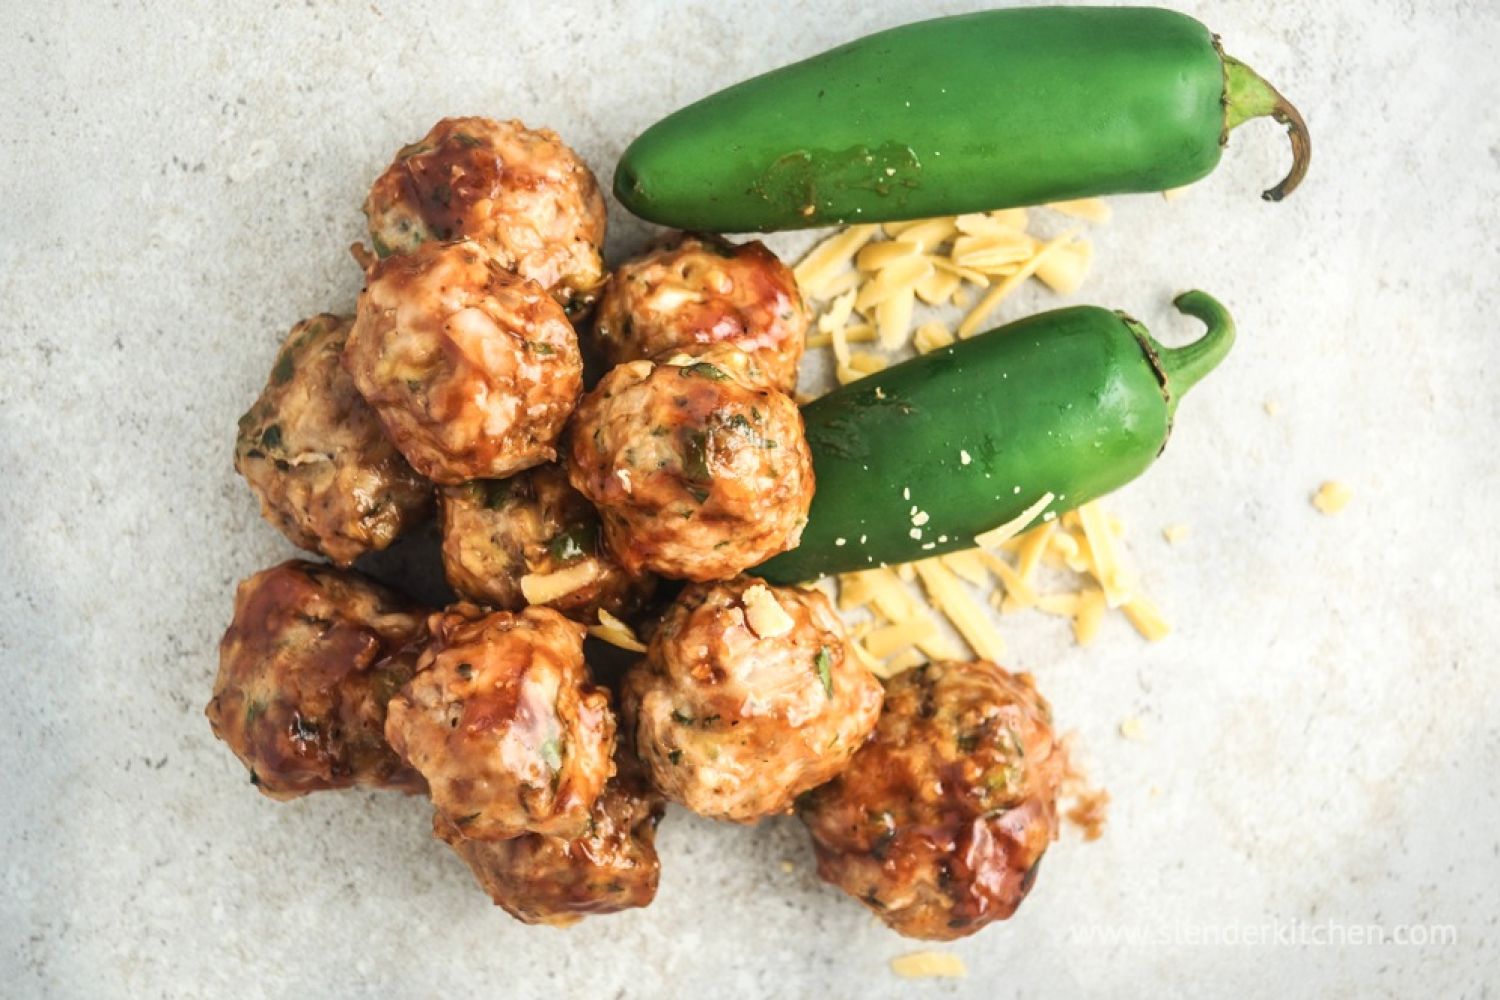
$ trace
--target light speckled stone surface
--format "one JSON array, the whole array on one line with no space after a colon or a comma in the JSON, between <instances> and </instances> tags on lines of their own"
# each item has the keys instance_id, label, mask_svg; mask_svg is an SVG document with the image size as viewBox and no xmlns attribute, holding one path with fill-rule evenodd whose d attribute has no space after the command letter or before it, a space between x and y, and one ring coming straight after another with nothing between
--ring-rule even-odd
<instances>
[{"instance_id":1,"label":"light speckled stone surface","mask_svg":"<svg viewBox=\"0 0 1500 1000\"><path fill-rule=\"evenodd\" d=\"M721 84L873 29L962 4L667 5L4 3L0 109L0 671L0 991L10 996L540 996L1485 995L1500 979L1500 678L1493 665L1500 610L1494 516L1500 508L1500 294L1500 131L1493 108L1500 23L1493 3L1188 4L1239 54L1289 91L1313 123L1317 156L1306 187L1282 207L1255 198L1284 165L1284 142L1264 123L1237 135L1221 170L1179 202L1124 197L1098 240L1098 272L1081 297L1130 309L1171 337L1190 331L1163 308L1174 290L1202 285L1234 308L1243 338L1226 367L1184 404L1174 442L1150 475L1115 498L1150 589L1178 627L1170 641L1147 647L1119 620L1091 650L1072 647L1060 622L1023 616L1006 621L1012 665L1033 668L1062 725L1079 728L1115 807L1103 841L1058 843L1018 918L953 947L969 964L967 980L911 985L891 976L886 959L914 949L815 878L801 828L788 819L745 830L669 814L660 838L665 874L655 906L562 932L518 926L488 904L457 860L431 838L421 802L358 792L277 805L257 795L202 718L235 580L288 554L229 466L234 420L255 396L282 332L306 314L351 307L360 279L344 248L360 235L362 190L395 150L447 112L512 116L556 128L606 177L629 136L658 115ZM1201 944L1188 938L1293 921L1454 926L1448 946ZM1350 483L1356 499L1340 518L1320 517L1307 498L1325 477ZM611 253L637 247L646 229L615 213ZM1035 291L1006 306L1010 317L1054 301ZM1194 533L1170 548L1157 529L1182 520ZM1144 720L1144 743L1117 737L1125 716Z\"/></svg>"}]
</instances>

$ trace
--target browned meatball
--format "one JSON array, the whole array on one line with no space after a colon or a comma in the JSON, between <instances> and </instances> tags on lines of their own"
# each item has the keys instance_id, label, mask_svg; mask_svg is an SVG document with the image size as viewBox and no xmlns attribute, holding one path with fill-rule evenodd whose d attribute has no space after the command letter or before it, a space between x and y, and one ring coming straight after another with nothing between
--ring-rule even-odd
<instances>
[{"instance_id":1,"label":"browned meatball","mask_svg":"<svg viewBox=\"0 0 1500 1000\"><path fill-rule=\"evenodd\" d=\"M438 814L433 829L463 859L492 900L517 919L529 924L571 925L586 915L606 914L649 905L655 897L661 869L655 847L655 831L663 813L663 800L650 788L636 764L625 754L619 755L619 772L607 785L593 807L587 833L571 840L532 834L504 841L483 841L464 838L458 828Z\"/></svg>"},{"instance_id":2,"label":"browned meatball","mask_svg":"<svg viewBox=\"0 0 1500 1000\"><path fill-rule=\"evenodd\" d=\"M1050 726L1050 710L1026 674L1013 675L986 661L936 663L909 670L888 682L884 710L872 739L856 754L843 774L799 803L799 812L812 834L822 877L865 903L892 928L905 936L938 940L961 938L1013 913L1030 890L1042 855L1057 834L1056 797L1065 763Z\"/></svg>"},{"instance_id":3,"label":"browned meatball","mask_svg":"<svg viewBox=\"0 0 1500 1000\"><path fill-rule=\"evenodd\" d=\"M442 554L448 582L463 597L496 608L514 610L530 605L547 605L587 625L597 623L599 608L620 616L636 609L651 592L653 577L626 574L601 542L598 516L592 505L568 483L565 472L551 463L503 480L481 480L442 489Z\"/></svg>"},{"instance_id":4,"label":"browned meatball","mask_svg":"<svg viewBox=\"0 0 1500 1000\"><path fill-rule=\"evenodd\" d=\"M375 181L364 205L372 240L379 256L409 251L427 240L451 241L470 237L488 244L505 265L542 286L576 319L587 312L605 278L600 250L606 231L606 208L595 178L586 164L549 129L529 130L519 122L470 117L443 119L423 139L400 150L391 166Z\"/></svg>"},{"instance_id":5,"label":"browned meatball","mask_svg":"<svg viewBox=\"0 0 1500 1000\"><path fill-rule=\"evenodd\" d=\"M339 361L352 320L324 313L295 325L286 339L259 400L239 421L235 465L259 499L263 516L297 546L323 554L343 567L366 552L385 548L404 530L423 519L431 505L432 485L414 472L389 439L374 412L363 399Z\"/></svg>"},{"instance_id":6,"label":"browned meatball","mask_svg":"<svg viewBox=\"0 0 1500 1000\"><path fill-rule=\"evenodd\" d=\"M745 822L789 811L795 797L837 775L875 726L882 700L881 683L850 654L843 625L822 592L772 587L750 577L687 587L670 607L651 640L647 657L626 673L621 690L622 706L637 750L657 789L700 815Z\"/></svg>"},{"instance_id":7,"label":"browned meatball","mask_svg":"<svg viewBox=\"0 0 1500 1000\"><path fill-rule=\"evenodd\" d=\"M600 347L611 364L684 352L695 355L717 344L731 344L750 355L770 385L789 393L794 390L810 317L792 272L758 240L736 246L712 235L676 234L643 255L624 263L616 270L600 301L595 330Z\"/></svg>"},{"instance_id":8,"label":"browned meatball","mask_svg":"<svg viewBox=\"0 0 1500 1000\"><path fill-rule=\"evenodd\" d=\"M813 470L800 412L793 401L780 391L755 384L747 373L748 358L736 349L720 347L698 360L682 357L661 362L634 361L613 369L581 403L569 437L569 473L572 483L599 508L608 545L628 572L648 569L667 577L701 581L728 578L798 544L814 490Z\"/></svg>"},{"instance_id":9,"label":"browned meatball","mask_svg":"<svg viewBox=\"0 0 1500 1000\"><path fill-rule=\"evenodd\" d=\"M479 243L427 244L414 251L378 262L370 269L343 360L361 394L372 404L397 447L418 471L439 483L452 484L475 478L499 478L555 458L554 446L582 391L582 364L574 331L561 309L533 282L513 275Z\"/></svg>"},{"instance_id":10,"label":"browned meatball","mask_svg":"<svg viewBox=\"0 0 1500 1000\"><path fill-rule=\"evenodd\" d=\"M589 683L582 653L583 627L546 608L486 614L471 605L461 604L428 619L432 637L417 662L417 673L390 702L385 731L392 747L425 776L437 811L469 838L504 839L534 833L570 838L586 832L592 807L614 770L615 723L608 692Z\"/></svg>"},{"instance_id":11,"label":"browned meatball","mask_svg":"<svg viewBox=\"0 0 1500 1000\"><path fill-rule=\"evenodd\" d=\"M383 588L355 572L294 560L261 572L242 582L237 589L234 617L221 642L219 672L206 713L215 734L250 770L251 780L266 796L285 800L317 790L367 786L417 792L426 788L423 779L396 756L384 738L387 701L412 675L423 628L422 617Z\"/></svg>"}]
</instances>

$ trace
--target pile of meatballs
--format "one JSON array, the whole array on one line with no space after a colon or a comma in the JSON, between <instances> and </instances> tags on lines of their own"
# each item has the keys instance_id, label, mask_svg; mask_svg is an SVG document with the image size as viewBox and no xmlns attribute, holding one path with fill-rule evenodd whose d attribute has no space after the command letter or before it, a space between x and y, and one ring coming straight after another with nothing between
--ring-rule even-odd
<instances>
[{"instance_id":1,"label":"pile of meatballs","mask_svg":"<svg viewBox=\"0 0 1500 1000\"><path fill-rule=\"evenodd\" d=\"M358 785L429 797L435 835L461 857L496 903L521 921L559 925L652 902L659 879L654 834L668 800L703 816L741 823L795 811L813 837L820 876L860 900L902 935L958 938L1016 910L1057 830L1056 792L1065 766L1044 701L1029 680L985 661L928 663L882 683L853 655L844 626L822 591L772 586L746 572L798 543L814 490L813 468L793 392L809 317L791 271L761 244L674 233L609 274L601 258L606 206L590 168L552 132L481 118L446 119L399 153L365 200L372 249L354 248L366 278L353 318L322 314L294 326L275 360L262 395L240 421L235 460L271 525L327 562L287 561L240 583L207 717L263 794L279 800ZM445 577L459 600L444 609L421 608L350 566L436 515ZM603 615L631 623L648 643L642 659L620 672L587 662L584 638ZM585 392L584 353L610 367Z\"/></svg>"}]
</instances>

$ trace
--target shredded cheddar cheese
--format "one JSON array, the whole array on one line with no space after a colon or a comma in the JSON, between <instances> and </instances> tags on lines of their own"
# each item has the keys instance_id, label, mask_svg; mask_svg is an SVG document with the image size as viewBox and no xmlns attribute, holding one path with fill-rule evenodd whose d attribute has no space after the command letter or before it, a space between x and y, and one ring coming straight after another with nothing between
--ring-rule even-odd
<instances>
[{"instance_id":1,"label":"shredded cheddar cheese","mask_svg":"<svg viewBox=\"0 0 1500 1000\"><path fill-rule=\"evenodd\" d=\"M929 638L937 633L936 624L929 618L911 618L896 623L883 626L873 630L865 637L864 644L867 651L877 658L886 659L913 646L918 642Z\"/></svg>"},{"instance_id":2,"label":"shredded cheddar cheese","mask_svg":"<svg viewBox=\"0 0 1500 1000\"><path fill-rule=\"evenodd\" d=\"M1058 517L1048 508L1066 499L1043 493L1015 518L974 538L976 547L902 566L876 567L838 577L836 604L856 625L852 654L884 678L932 659L999 658L1006 648L994 615L1034 611L1068 620L1079 645L1094 642L1109 611L1118 610L1148 642L1169 635L1170 625L1141 589L1125 558L1123 524L1093 503ZM884 370L899 351L926 354L978 333L1004 301L1032 277L1056 295L1071 295L1079 289L1092 269L1094 246L1076 227L1058 235L1033 233L1031 211L1014 209L846 228L820 241L794 269L804 294L821 309L807 347L831 349L835 379L842 385ZM924 547L945 548L951 543L907 490L908 520L899 527ZM1097 198L1047 204L1049 210L1093 225L1109 222L1111 207ZM950 307L967 311L958 324L930 310ZM1163 529L1169 542L1181 541L1186 526ZM1004 485L1019 496L1040 484ZM963 450L953 460L969 467L976 458ZM1094 804L1102 811L1107 795ZM991 590L989 603L978 595Z\"/></svg>"},{"instance_id":3,"label":"shredded cheddar cheese","mask_svg":"<svg viewBox=\"0 0 1500 1000\"><path fill-rule=\"evenodd\" d=\"M1045 493L1014 518L995 528L976 536L975 541L982 548L997 548L1014 537L1049 506L1056 498L1050 491Z\"/></svg>"},{"instance_id":4,"label":"shredded cheddar cheese","mask_svg":"<svg viewBox=\"0 0 1500 1000\"><path fill-rule=\"evenodd\" d=\"M1111 220L1112 210L1108 203L1099 198L1084 198L1079 199L1048 203L1045 207L1074 218L1097 223L1105 223Z\"/></svg>"},{"instance_id":5,"label":"shredded cheddar cheese","mask_svg":"<svg viewBox=\"0 0 1500 1000\"><path fill-rule=\"evenodd\" d=\"M983 608L937 560L926 560L916 564L917 572L934 603L940 606L958 631L980 657L997 662L1003 659L1005 644L998 631L985 613Z\"/></svg>"},{"instance_id":6,"label":"shredded cheddar cheese","mask_svg":"<svg viewBox=\"0 0 1500 1000\"><path fill-rule=\"evenodd\" d=\"M876 225L859 225L850 227L826 239L811 251L792 271L800 287L806 295L815 298L824 298L824 285L834 277L848 263L864 244L870 241L881 228Z\"/></svg>"},{"instance_id":7,"label":"shredded cheddar cheese","mask_svg":"<svg viewBox=\"0 0 1500 1000\"><path fill-rule=\"evenodd\" d=\"M755 584L746 589L743 599L746 622L752 632L759 638L775 638L786 634L793 629L795 622L764 584Z\"/></svg>"},{"instance_id":8,"label":"shredded cheddar cheese","mask_svg":"<svg viewBox=\"0 0 1500 1000\"><path fill-rule=\"evenodd\" d=\"M1075 641L1080 645L1086 646L1091 644L1097 636L1106 608L1106 601L1102 591L1092 587L1079 592L1078 603L1073 622Z\"/></svg>"},{"instance_id":9,"label":"shredded cheddar cheese","mask_svg":"<svg viewBox=\"0 0 1500 1000\"><path fill-rule=\"evenodd\" d=\"M618 648L633 652L644 653L647 649L628 625L604 609L600 609L597 616L599 624L587 627L589 634Z\"/></svg>"},{"instance_id":10,"label":"shredded cheddar cheese","mask_svg":"<svg viewBox=\"0 0 1500 1000\"><path fill-rule=\"evenodd\" d=\"M950 953L931 951L921 951L890 958L890 966L893 972L900 977L910 979L933 978L961 978L967 975L966 967L960 956Z\"/></svg>"},{"instance_id":11,"label":"shredded cheddar cheese","mask_svg":"<svg viewBox=\"0 0 1500 1000\"><path fill-rule=\"evenodd\" d=\"M1312 504L1322 513L1330 516L1335 515L1343 511L1351 500L1353 495L1352 490L1346 485L1340 482L1331 480L1323 483L1312 497Z\"/></svg>"},{"instance_id":12,"label":"shredded cheddar cheese","mask_svg":"<svg viewBox=\"0 0 1500 1000\"><path fill-rule=\"evenodd\" d=\"M594 582L600 571L600 565L594 560L587 560L548 574L524 574L520 581L521 590L528 604L542 605L568 595Z\"/></svg>"}]
</instances>

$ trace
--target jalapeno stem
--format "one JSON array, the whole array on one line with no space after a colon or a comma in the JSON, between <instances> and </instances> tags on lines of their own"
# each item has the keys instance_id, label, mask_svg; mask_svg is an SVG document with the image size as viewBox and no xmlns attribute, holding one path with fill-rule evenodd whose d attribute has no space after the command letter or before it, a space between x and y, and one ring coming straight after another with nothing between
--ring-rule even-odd
<instances>
[{"instance_id":1,"label":"jalapeno stem","mask_svg":"<svg viewBox=\"0 0 1500 1000\"><path fill-rule=\"evenodd\" d=\"M1269 117L1286 126L1293 150L1293 164L1285 179L1263 193L1262 197L1269 201L1280 201L1300 184L1307 172L1311 153L1310 135L1305 122L1298 110L1281 94L1247 65L1224 54L1225 88L1224 100L1225 110L1224 138L1233 129L1253 118Z\"/></svg>"},{"instance_id":2,"label":"jalapeno stem","mask_svg":"<svg viewBox=\"0 0 1500 1000\"><path fill-rule=\"evenodd\" d=\"M1218 365L1231 349L1236 337L1236 328L1232 317L1224 306L1205 292L1194 290L1182 293L1172 302L1180 312L1203 321L1208 329L1198 340L1177 348L1164 348L1147 336L1158 369L1163 379L1162 389L1170 412L1174 411L1182 396Z\"/></svg>"}]
</instances>

